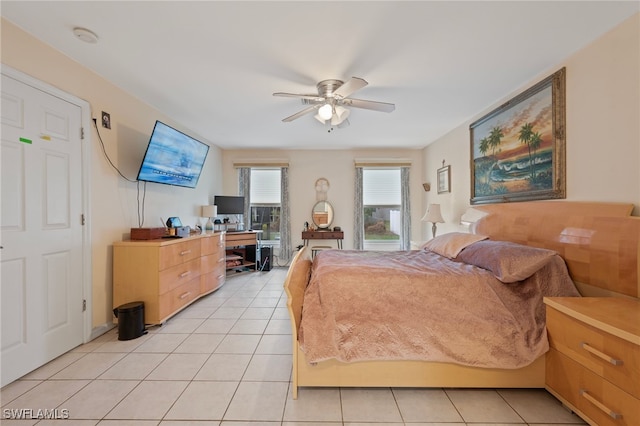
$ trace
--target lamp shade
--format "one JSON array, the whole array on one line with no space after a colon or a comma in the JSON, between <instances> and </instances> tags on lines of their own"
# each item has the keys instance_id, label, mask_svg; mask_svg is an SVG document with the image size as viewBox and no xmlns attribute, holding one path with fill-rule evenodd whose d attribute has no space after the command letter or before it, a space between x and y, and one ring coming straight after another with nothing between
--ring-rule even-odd
<instances>
[{"instance_id":1,"label":"lamp shade","mask_svg":"<svg viewBox=\"0 0 640 426\"><path fill-rule=\"evenodd\" d=\"M217 206L215 205L206 205L201 207L201 217L205 217L209 218L218 216L217 215Z\"/></svg>"},{"instance_id":2,"label":"lamp shade","mask_svg":"<svg viewBox=\"0 0 640 426\"><path fill-rule=\"evenodd\" d=\"M331 118L333 114L333 109L331 105L330 104L326 104L321 107L320 107L318 111L318 115L323 119L326 120L331 119Z\"/></svg>"},{"instance_id":3,"label":"lamp shade","mask_svg":"<svg viewBox=\"0 0 640 426\"><path fill-rule=\"evenodd\" d=\"M336 106L335 109L335 113L332 117L331 122L332 125L338 125L342 123L343 121L347 119L350 114L350 110L341 106Z\"/></svg>"},{"instance_id":4,"label":"lamp shade","mask_svg":"<svg viewBox=\"0 0 640 426\"><path fill-rule=\"evenodd\" d=\"M427 210L425 214L420 221L428 222L437 223L444 223L444 220L441 214L440 205L438 204L429 204Z\"/></svg>"}]
</instances>

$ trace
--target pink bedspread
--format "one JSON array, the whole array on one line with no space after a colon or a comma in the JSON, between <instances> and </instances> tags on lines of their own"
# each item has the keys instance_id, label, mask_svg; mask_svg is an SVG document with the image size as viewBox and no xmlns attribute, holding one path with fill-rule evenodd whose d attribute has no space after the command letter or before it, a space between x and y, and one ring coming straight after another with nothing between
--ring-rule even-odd
<instances>
[{"instance_id":1,"label":"pink bedspread","mask_svg":"<svg viewBox=\"0 0 640 426\"><path fill-rule=\"evenodd\" d=\"M333 358L345 362L372 360L421 360L447 362L479 367L510 369L526 366L548 350L543 296L579 296L560 256L553 256L549 263L527 280L510 284L501 283L489 272L480 268L451 260L428 251L380 252L331 250L321 252L315 257L310 281L305 294L299 340L308 362L317 362Z\"/></svg>"}]
</instances>

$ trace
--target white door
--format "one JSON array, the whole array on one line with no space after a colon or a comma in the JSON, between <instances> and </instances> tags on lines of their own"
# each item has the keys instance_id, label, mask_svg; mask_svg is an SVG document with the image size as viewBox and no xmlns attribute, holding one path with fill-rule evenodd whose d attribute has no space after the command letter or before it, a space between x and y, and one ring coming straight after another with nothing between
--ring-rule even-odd
<instances>
[{"instance_id":1,"label":"white door","mask_svg":"<svg viewBox=\"0 0 640 426\"><path fill-rule=\"evenodd\" d=\"M1 84L2 97L1 114L2 121L1 136L1 269L1 385L5 385L40 366L83 342L83 285L82 164L81 129L82 115L80 107L3 74Z\"/></svg>"}]
</instances>

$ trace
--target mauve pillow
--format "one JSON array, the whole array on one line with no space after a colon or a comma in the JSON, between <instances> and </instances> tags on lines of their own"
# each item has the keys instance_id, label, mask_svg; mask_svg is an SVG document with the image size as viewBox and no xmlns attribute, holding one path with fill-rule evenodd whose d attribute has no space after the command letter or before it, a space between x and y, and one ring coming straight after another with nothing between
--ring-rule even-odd
<instances>
[{"instance_id":1,"label":"mauve pillow","mask_svg":"<svg viewBox=\"0 0 640 426\"><path fill-rule=\"evenodd\" d=\"M511 283L523 280L529 277L545 265L557 253L551 250L532 247L510 242L487 240L480 241L468 246L460 252L456 259L475 266L491 271L497 279L505 283Z\"/></svg>"},{"instance_id":2,"label":"mauve pillow","mask_svg":"<svg viewBox=\"0 0 640 426\"><path fill-rule=\"evenodd\" d=\"M423 245L422 249L428 250L449 258L452 259L456 257L464 248L476 242L487 239L489 237L482 235L456 232L452 232L438 236L430 240Z\"/></svg>"}]
</instances>

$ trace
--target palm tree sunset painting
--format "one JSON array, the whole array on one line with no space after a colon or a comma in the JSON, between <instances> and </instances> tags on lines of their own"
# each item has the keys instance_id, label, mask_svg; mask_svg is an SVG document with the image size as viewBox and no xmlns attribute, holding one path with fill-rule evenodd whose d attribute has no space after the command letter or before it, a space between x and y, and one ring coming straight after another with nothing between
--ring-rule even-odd
<instances>
[{"instance_id":1,"label":"palm tree sunset painting","mask_svg":"<svg viewBox=\"0 0 640 426\"><path fill-rule=\"evenodd\" d=\"M564 183L560 194L557 190L557 183L554 177L559 165L553 163L558 160L556 122L557 117L564 118L564 110L559 115L554 106L554 86L552 78L555 74L544 81L471 125L472 183L472 203L514 201L535 199L564 197ZM564 167L563 155L561 161Z\"/></svg>"}]
</instances>

